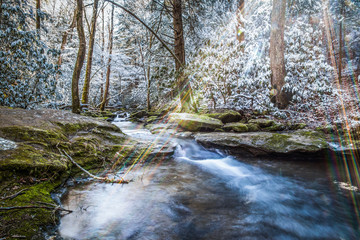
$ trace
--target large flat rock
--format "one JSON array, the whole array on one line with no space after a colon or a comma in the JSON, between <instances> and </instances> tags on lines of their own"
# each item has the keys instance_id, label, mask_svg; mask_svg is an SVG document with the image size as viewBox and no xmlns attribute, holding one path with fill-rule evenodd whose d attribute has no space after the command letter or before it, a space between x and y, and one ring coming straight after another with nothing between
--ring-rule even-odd
<instances>
[{"instance_id":1,"label":"large flat rock","mask_svg":"<svg viewBox=\"0 0 360 240\"><path fill-rule=\"evenodd\" d=\"M196 141L207 146L213 146L228 149L235 152L246 152L256 156L271 155L282 155L298 153L318 153L328 148L328 145L324 138L314 131L295 131L293 132L278 134L280 133L263 132L239 133L199 133L195 135Z\"/></svg>"},{"instance_id":2,"label":"large flat rock","mask_svg":"<svg viewBox=\"0 0 360 240\"><path fill-rule=\"evenodd\" d=\"M185 113L171 113L170 116L169 121L178 123L182 128L188 131L195 131L210 130L214 130L223 126L223 124L220 120L202 115L193 114Z\"/></svg>"}]
</instances>

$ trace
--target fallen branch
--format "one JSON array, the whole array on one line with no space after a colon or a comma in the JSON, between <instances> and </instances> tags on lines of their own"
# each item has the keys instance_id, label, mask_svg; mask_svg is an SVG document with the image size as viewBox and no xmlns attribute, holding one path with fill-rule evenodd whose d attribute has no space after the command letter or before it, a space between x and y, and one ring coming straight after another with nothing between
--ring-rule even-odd
<instances>
[{"instance_id":1,"label":"fallen branch","mask_svg":"<svg viewBox=\"0 0 360 240\"><path fill-rule=\"evenodd\" d=\"M80 166L77 162L74 161L70 155L65 152L67 151L61 151L58 147L58 149L62 155L66 156L69 160L81 170L92 178L96 180L104 181L104 182L109 183L113 183L128 184L129 182L129 181L122 179L124 178L118 179L113 178L111 179L107 177L99 177L92 174L88 171Z\"/></svg>"},{"instance_id":2,"label":"fallen branch","mask_svg":"<svg viewBox=\"0 0 360 240\"><path fill-rule=\"evenodd\" d=\"M24 194L25 190L26 191L30 189L23 189L18 192L12 195L1 198L1 200L3 200L12 199L20 195Z\"/></svg>"},{"instance_id":3,"label":"fallen branch","mask_svg":"<svg viewBox=\"0 0 360 240\"><path fill-rule=\"evenodd\" d=\"M58 211L62 211L70 213L74 212L71 210L65 209L59 206L49 207L51 206L13 206L11 207L0 207L0 211L18 210L23 209L44 209Z\"/></svg>"}]
</instances>

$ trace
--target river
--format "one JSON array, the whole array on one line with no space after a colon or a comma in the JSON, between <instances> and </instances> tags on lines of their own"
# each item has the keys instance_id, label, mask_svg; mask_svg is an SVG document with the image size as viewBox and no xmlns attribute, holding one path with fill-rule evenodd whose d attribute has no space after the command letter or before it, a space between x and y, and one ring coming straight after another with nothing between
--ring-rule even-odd
<instances>
[{"instance_id":1,"label":"river","mask_svg":"<svg viewBox=\"0 0 360 240\"><path fill-rule=\"evenodd\" d=\"M133 170L126 178L135 180L127 185L98 183L79 185L70 189L62 202L64 207L75 210L72 214L62 216L58 233L65 239L190 239L334 239L360 239L359 216L354 207L348 190L341 189L331 176L327 163L321 162L247 159L240 156L234 157L215 149L206 149L190 139L174 139L178 145L172 159L163 163ZM135 138L152 140L156 137L144 128L139 128L136 124L124 121L114 122L127 134ZM353 196L358 197L357 192Z\"/></svg>"}]
</instances>

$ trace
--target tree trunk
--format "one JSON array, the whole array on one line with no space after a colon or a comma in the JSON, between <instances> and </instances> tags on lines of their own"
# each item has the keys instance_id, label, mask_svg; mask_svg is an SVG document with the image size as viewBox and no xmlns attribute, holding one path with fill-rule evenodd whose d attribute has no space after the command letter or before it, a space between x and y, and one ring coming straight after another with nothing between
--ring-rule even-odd
<instances>
[{"instance_id":1,"label":"tree trunk","mask_svg":"<svg viewBox=\"0 0 360 240\"><path fill-rule=\"evenodd\" d=\"M108 97L109 88L110 84L111 64L112 58L113 40L113 34L114 26L113 22L114 14L114 4L112 7L111 21L111 25L109 35L109 56L107 68L106 79L106 83L105 87L104 96L102 102L100 106L100 110L103 112L107 103Z\"/></svg>"},{"instance_id":2,"label":"tree trunk","mask_svg":"<svg viewBox=\"0 0 360 240\"><path fill-rule=\"evenodd\" d=\"M62 41L60 49L60 53L58 59L58 68L60 68L62 64L62 52L64 51L67 41L69 33L72 32L76 25L76 18L77 12L75 9L73 19L70 25L68 30L65 31L62 37ZM60 74L57 74L56 79L58 80Z\"/></svg>"},{"instance_id":3,"label":"tree trunk","mask_svg":"<svg viewBox=\"0 0 360 240\"><path fill-rule=\"evenodd\" d=\"M89 47L88 52L86 69L85 78L82 95L82 103L84 104L88 104L89 91L90 87L91 74L93 55L94 46L96 31L96 26L97 18L98 4L99 0L94 0L93 10L93 14L91 22L91 26L89 43Z\"/></svg>"},{"instance_id":4,"label":"tree trunk","mask_svg":"<svg viewBox=\"0 0 360 240\"><path fill-rule=\"evenodd\" d=\"M79 38L79 48L76 62L73 74L72 81L72 112L75 113L80 113L79 85L78 87L78 85L81 72L85 58L86 50L86 43L84 30L83 25L83 0L77 0L77 11L76 18L77 30Z\"/></svg>"},{"instance_id":5,"label":"tree trunk","mask_svg":"<svg viewBox=\"0 0 360 240\"><path fill-rule=\"evenodd\" d=\"M150 86L151 82L150 81L150 76L151 78L150 73L151 69L150 66L148 66L147 71L147 110L150 111L151 109L150 94Z\"/></svg>"},{"instance_id":6,"label":"tree trunk","mask_svg":"<svg viewBox=\"0 0 360 240\"><path fill-rule=\"evenodd\" d=\"M177 82L178 88L178 92L180 96L181 108L183 110L188 107L190 101L191 95L191 88L187 78L185 78L182 72L182 68L186 65L185 56L185 48L184 37L182 17L182 0L173 0L173 18L174 34L175 56L181 62L175 61L176 70L178 73Z\"/></svg>"},{"instance_id":7,"label":"tree trunk","mask_svg":"<svg viewBox=\"0 0 360 240\"><path fill-rule=\"evenodd\" d=\"M0 26L1 28L2 20L2 7L0 7ZM2 6L3 2L3 0L0 0L0 6Z\"/></svg>"},{"instance_id":8,"label":"tree trunk","mask_svg":"<svg viewBox=\"0 0 360 240\"><path fill-rule=\"evenodd\" d=\"M40 27L41 21L39 13L40 13L41 9L41 0L36 0L36 28L38 31L38 32L40 31Z\"/></svg>"},{"instance_id":9,"label":"tree trunk","mask_svg":"<svg viewBox=\"0 0 360 240\"><path fill-rule=\"evenodd\" d=\"M244 21L243 23L240 17L241 15L242 17L244 16L244 12L245 0L240 0L237 12L237 26L236 37L237 39L240 43L244 41L245 39L245 34L243 30L244 28Z\"/></svg>"},{"instance_id":10,"label":"tree trunk","mask_svg":"<svg viewBox=\"0 0 360 240\"><path fill-rule=\"evenodd\" d=\"M105 64L105 19L105 15L104 11L105 7L103 5L102 10L102 31L101 35L102 41L101 50L102 54L101 59L101 66L103 67ZM105 70L104 68L101 72L101 81L103 81L104 80ZM101 99L102 99L103 93L101 95ZM100 101L102 102L102 100Z\"/></svg>"},{"instance_id":11,"label":"tree trunk","mask_svg":"<svg viewBox=\"0 0 360 240\"><path fill-rule=\"evenodd\" d=\"M273 5L271 17L271 22L270 45L270 66L272 74L271 78L271 82L273 90L275 103L279 108L286 108L290 102L290 98L286 92L282 89L285 83L284 79L285 77L285 65L284 52L285 48L284 41L285 14L286 8L286 0L273 0Z\"/></svg>"},{"instance_id":12,"label":"tree trunk","mask_svg":"<svg viewBox=\"0 0 360 240\"><path fill-rule=\"evenodd\" d=\"M339 26L339 59L338 63L339 69L338 76L339 74L339 81L341 85L342 75L342 62L343 44L343 21L341 18ZM341 6L341 13L340 17L342 18L344 14L344 7L342 2L340 2Z\"/></svg>"}]
</instances>

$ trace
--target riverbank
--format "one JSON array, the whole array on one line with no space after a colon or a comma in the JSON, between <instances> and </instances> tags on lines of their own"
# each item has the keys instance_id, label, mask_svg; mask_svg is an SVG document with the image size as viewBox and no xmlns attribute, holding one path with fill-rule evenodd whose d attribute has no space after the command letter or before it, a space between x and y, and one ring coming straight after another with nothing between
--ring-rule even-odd
<instances>
[{"instance_id":1,"label":"riverbank","mask_svg":"<svg viewBox=\"0 0 360 240\"><path fill-rule=\"evenodd\" d=\"M58 220L58 213L63 212L56 206L60 205L52 198L51 193L65 182L69 177L79 176L83 178L89 177L78 168L62 153L66 153L76 162L84 168L97 175L105 174L103 170L116 169L147 160L142 157L143 152L148 146L126 136L118 127L102 119L77 115L66 111L50 110L29 110L0 107L0 179L1 183L0 194L1 209L0 214L0 238L9 239L13 238L44 239L43 232L49 227L56 225Z\"/></svg>"}]
</instances>

